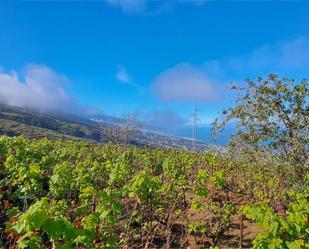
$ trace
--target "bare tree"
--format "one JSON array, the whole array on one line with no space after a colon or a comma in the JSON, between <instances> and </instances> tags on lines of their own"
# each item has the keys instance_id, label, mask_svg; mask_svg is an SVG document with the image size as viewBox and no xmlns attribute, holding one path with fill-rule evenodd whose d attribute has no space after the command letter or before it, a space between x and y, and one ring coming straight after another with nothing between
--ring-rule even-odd
<instances>
[{"instance_id":1,"label":"bare tree","mask_svg":"<svg viewBox=\"0 0 309 249\"><path fill-rule=\"evenodd\" d=\"M104 133L108 136L111 141L117 144L119 144L126 148L134 139L136 136L137 132L143 128L143 123L137 120L136 114L133 114L129 113L125 119L124 118L125 122L121 123L117 123L116 119L112 124L110 124L105 127L103 127ZM102 124L101 127L102 129Z\"/></svg>"}]
</instances>

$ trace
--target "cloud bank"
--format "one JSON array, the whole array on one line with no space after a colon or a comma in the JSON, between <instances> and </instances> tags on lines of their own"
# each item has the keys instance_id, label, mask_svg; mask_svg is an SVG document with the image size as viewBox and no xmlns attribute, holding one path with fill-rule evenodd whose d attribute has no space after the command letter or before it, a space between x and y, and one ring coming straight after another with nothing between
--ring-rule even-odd
<instances>
[{"instance_id":1,"label":"cloud bank","mask_svg":"<svg viewBox=\"0 0 309 249\"><path fill-rule=\"evenodd\" d=\"M159 111L154 111L149 114L144 120L146 125L154 127L159 129L160 130L170 131L174 129L176 129L185 125L190 121L185 119L182 117L177 113L171 110L161 110Z\"/></svg>"},{"instance_id":2,"label":"cloud bank","mask_svg":"<svg viewBox=\"0 0 309 249\"><path fill-rule=\"evenodd\" d=\"M95 108L82 106L73 98L68 94L65 88L70 82L70 81L65 75L59 74L46 66L32 64L25 67L22 74L19 74L15 71L6 72L2 70L0 73L0 102L13 106L33 108L42 111L58 111L66 113L80 113L78 114L96 113L100 111Z\"/></svg>"},{"instance_id":3,"label":"cloud bank","mask_svg":"<svg viewBox=\"0 0 309 249\"><path fill-rule=\"evenodd\" d=\"M185 118L181 116L176 112L172 110L165 109L154 111L148 114L144 119L145 129L147 129L164 134L190 138L192 137L192 122L191 118ZM212 140L211 125L209 124L204 124L200 123L197 128L197 132L199 140L204 141L210 143L214 143L213 138ZM234 126L228 125L226 129L216 139L216 143L221 145L225 145L228 141L230 136L234 130Z\"/></svg>"}]
</instances>

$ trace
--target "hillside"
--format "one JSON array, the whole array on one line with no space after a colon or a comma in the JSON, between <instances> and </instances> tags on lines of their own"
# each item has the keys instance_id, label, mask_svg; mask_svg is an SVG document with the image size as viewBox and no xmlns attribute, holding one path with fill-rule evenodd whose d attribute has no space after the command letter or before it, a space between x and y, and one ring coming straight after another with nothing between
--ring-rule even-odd
<instances>
[{"instance_id":1,"label":"hillside","mask_svg":"<svg viewBox=\"0 0 309 249\"><path fill-rule=\"evenodd\" d=\"M0 110L0 134L12 136L23 135L30 138L38 138L47 137L51 139L80 140L85 140L103 143L106 143L112 139L106 134L106 128L112 124L106 123L113 119L107 117L107 122L101 122L99 123L90 119L73 115L54 113L42 113L34 110L23 108L10 106L2 104ZM192 143L190 139L168 136L154 132L142 130L138 130L130 144L142 147L152 147L171 148L188 150L192 150ZM210 149L218 151L223 150L219 146L198 142L197 145L197 150L204 151Z\"/></svg>"}]
</instances>

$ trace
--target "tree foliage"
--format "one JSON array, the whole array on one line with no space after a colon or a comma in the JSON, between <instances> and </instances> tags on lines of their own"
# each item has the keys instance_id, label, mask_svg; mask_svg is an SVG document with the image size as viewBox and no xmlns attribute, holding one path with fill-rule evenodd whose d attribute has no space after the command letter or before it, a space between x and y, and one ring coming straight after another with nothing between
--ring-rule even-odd
<instances>
[{"instance_id":1,"label":"tree foliage","mask_svg":"<svg viewBox=\"0 0 309 249\"><path fill-rule=\"evenodd\" d=\"M307 80L298 81L287 78L281 78L275 74L271 74L266 78L259 78L255 81L248 79L244 87L234 86L231 88L240 92L237 98L235 105L223 111L221 117L215 120L213 124L213 130L214 134L221 130L226 126L227 122L236 122L236 131L233 136L230 144L236 147L246 147L254 150L259 149L267 149L281 156L295 166L295 175L302 176L304 172L304 166L309 156L309 86Z\"/></svg>"}]
</instances>

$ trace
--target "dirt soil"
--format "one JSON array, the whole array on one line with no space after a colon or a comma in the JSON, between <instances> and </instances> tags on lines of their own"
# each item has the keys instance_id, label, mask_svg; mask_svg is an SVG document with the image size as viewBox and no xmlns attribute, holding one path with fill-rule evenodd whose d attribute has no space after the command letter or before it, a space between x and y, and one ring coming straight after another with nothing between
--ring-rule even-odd
<instances>
[{"instance_id":1,"label":"dirt soil","mask_svg":"<svg viewBox=\"0 0 309 249\"><path fill-rule=\"evenodd\" d=\"M221 235L217 243L220 249L236 248L240 248L240 236L241 232L240 228L241 218L241 214L239 211L237 214L231 217L231 224L228 231ZM261 227L243 218L243 237L242 248L252 248L252 243L257 233L264 231ZM196 237L198 236L189 235L188 241L186 249L200 249L209 248L211 244L206 242L208 238ZM238 211L241 205L249 202L245 197L237 194L231 193L230 197L230 201L235 204ZM191 210L192 214L191 219L196 221L197 220L202 220L209 216L208 212L199 211L195 212Z\"/></svg>"}]
</instances>

